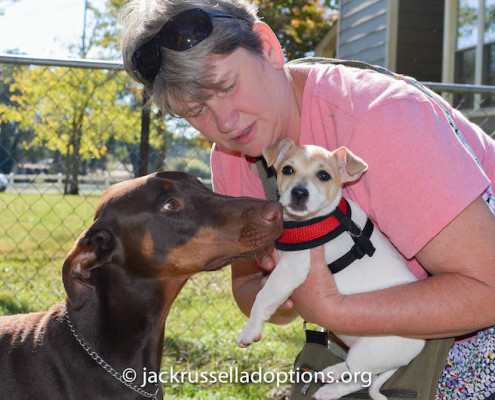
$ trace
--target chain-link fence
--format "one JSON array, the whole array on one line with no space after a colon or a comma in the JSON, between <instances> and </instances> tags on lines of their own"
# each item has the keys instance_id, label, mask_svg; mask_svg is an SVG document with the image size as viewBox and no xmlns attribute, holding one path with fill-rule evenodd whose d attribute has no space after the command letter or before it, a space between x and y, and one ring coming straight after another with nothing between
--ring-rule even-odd
<instances>
[{"instance_id":1,"label":"chain-link fence","mask_svg":"<svg viewBox=\"0 0 495 400\"><path fill-rule=\"evenodd\" d=\"M101 194L110 184L158 170L183 170L198 176L209 186L209 144L181 121L164 118L157 109L145 110L142 89L131 81L118 63L65 60L38 60L17 56L0 56L0 313L0 315L42 310L65 298L61 277L62 263L77 237L91 222L95 208ZM193 276L175 303L168 320L163 364L167 369L171 364L177 369L197 371L227 371L234 366L247 371L255 371L260 366L265 371L288 370L304 338L299 322L283 327L266 326L262 343L247 350L238 350L233 342L245 321L238 311L231 294L229 271ZM283 398L288 385L238 385L234 384L214 385L182 382L165 385L166 398L254 398ZM495 112L492 108L495 87L426 84L433 89L442 93L490 135L495 131Z\"/></svg>"}]
</instances>

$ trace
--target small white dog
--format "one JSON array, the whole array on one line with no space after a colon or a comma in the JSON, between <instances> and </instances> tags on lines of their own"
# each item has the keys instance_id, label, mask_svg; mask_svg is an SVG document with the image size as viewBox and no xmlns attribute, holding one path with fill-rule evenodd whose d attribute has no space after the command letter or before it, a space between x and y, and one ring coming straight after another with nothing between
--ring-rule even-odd
<instances>
[{"instance_id":1,"label":"small white dog","mask_svg":"<svg viewBox=\"0 0 495 400\"><path fill-rule=\"evenodd\" d=\"M296 225L281 236L277 247L282 250L288 246L296 246L297 251L280 251L280 260L256 298L248 323L237 339L237 344L241 347L249 346L252 342L260 340L263 323L286 301L293 291L305 281L310 268L310 252L308 248L325 242L325 258L333 272L339 292L345 295L372 291L408 283L416 280L399 253L371 222L363 211L354 202L342 199L342 184L357 180L367 169L367 164L344 147L331 152L316 146L297 146L289 139L269 146L262 151L269 167L274 166L277 172L277 184L287 226ZM387 399L380 392L381 387L399 367L406 365L421 352L425 344L424 340L390 336L357 337L337 335L350 348L346 361L323 370L321 375L335 379L332 383L323 386L315 393L314 398L320 400L336 399L363 388L363 382L336 382L344 374L372 373L372 383L368 391L373 400ZM288 243L301 236L306 243L293 245ZM305 233L304 226L314 222L320 223Z\"/></svg>"}]
</instances>

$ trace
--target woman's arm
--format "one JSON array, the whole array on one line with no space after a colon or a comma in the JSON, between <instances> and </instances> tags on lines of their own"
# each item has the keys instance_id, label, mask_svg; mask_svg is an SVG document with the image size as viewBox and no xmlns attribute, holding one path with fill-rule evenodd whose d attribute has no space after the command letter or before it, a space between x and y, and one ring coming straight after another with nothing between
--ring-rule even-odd
<instances>
[{"instance_id":1,"label":"woman's arm","mask_svg":"<svg viewBox=\"0 0 495 400\"><path fill-rule=\"evenodd\" d=\"M471 332L495 324L495 237L495 219L482 199L478 198L425 246L415 257L433 276L424 280L409 284L373 292L345 296L338 293L334 280L324 262L322 249L312 251L313 260L311 270L305 283L293 293L292 298L295 303L295 309L307 320L325 327L335 332L358 335L389 334L428 338L455 336Z\"/></svg>"}]
</instances>

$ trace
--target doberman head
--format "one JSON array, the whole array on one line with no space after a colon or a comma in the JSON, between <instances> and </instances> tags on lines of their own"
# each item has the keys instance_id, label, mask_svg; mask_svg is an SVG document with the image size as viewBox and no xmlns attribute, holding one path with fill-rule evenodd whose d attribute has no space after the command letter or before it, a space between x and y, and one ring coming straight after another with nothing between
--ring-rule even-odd
<instances>
[{"instance_id":1,"label":"doberman head","mask_svg":"<svg viewBox=\"0 0 495 400\"><path fill-rule=\"evenodd\" d=\"M114 185L105 192L96 211L94 222L79 238L65 261L63 269L63 281L72 310L81 310L89 300L99 305L106 304L105 309L125 307L164 307L163 322L171 304L187 279L196 272L217 270L240 257L253 257L261 254L269 248L281 233L282 227L281 209L279 204L255 199L229 197L215 194L205 187L193 176L178 172L161 172Z\"/></svg>"}]
</instances>

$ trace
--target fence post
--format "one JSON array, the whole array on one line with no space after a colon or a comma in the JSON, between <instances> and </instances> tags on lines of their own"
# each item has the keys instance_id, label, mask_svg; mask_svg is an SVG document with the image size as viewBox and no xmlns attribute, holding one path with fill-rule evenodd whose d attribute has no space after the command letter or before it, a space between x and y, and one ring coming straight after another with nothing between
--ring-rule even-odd
<instances>
[{"instance_id":1,"label":"fence post","mask_svg":"<svg viewBox=\"0 0 495 400\"><path fill-rule=\"evenodd\" d=\"M58 172L60 173L57 173L57 188L60 193L63 193L63 184L62 173Z\"/></svg>"}]
</instances>

